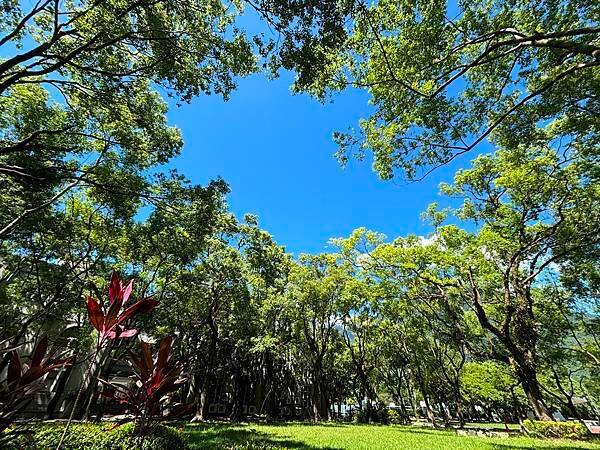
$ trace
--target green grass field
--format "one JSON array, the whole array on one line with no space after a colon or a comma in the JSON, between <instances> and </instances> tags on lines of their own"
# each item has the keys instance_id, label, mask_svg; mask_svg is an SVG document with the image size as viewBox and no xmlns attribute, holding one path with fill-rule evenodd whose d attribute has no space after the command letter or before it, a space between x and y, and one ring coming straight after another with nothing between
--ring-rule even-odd
<instances>
[{"instance_id":1,"label":"green grass field","mask_svg":"<svg viewBox=\"0 0 600 450\"><path fill-rule=\"evenodd\" d=\"M525 437L514 437L503 439L472 436L457 436L454 431L400 426L387 426L344 424L335 423L314 425L302 423L290 423L277 425L253 424L242 425L238 424L186 424L185 431L192 449L222 449L233 448L238 449L365 449L464 450L478 450L491 449L495 450L516 449L554 449L558 450L581 449L600 449L600 442L582 442L563 440L542 440Z\"/></svg>"}]
</instances>

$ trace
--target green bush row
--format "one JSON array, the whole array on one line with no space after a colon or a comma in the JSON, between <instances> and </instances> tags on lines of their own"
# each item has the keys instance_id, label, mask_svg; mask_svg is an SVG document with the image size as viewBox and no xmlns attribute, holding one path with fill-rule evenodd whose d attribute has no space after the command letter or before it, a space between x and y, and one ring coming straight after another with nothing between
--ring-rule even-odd
<instances>
[{"instance_id":1,"label":"green bush row","mask_svg":"<svg viewBox=\"0 0 600 450\"><path fill-rule=\"evenodd\" d=\"M587 428L581 423L573 421L564 422L544 421L537 421L526 419L523 424L528 434L537 437L557 438L576 439L581 439L586 438L589 434Z\"/></svg>"},{"instance_id":2,"label":"green bush row","mask_svg":"<svg viewBox=\"0 0 600 450\"><path fill-rule=\"evenodd\" d=\"M107 423L99 424L78 423L71 425L67 434L62 448L67 450L183 450L187 448L181 433L171 427L158 424L152 426L143 439L135 436L135 425L131 423L114 428L114 424ZM32 434L20 438L11 446L16 450L54 450L57 446L64 430L64 424L45 424L35 427Z\"/></svg>"}]
</instances>

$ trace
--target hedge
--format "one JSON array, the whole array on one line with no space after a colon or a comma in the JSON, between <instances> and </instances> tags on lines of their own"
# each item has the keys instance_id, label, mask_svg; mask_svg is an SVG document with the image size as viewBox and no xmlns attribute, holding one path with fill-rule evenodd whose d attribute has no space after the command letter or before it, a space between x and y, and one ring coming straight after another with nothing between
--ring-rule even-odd
<instances>
[{"instance_id":1,"label":"hedge","mask_svg":"<svg viewBox=\"0 0 600 450\"><path fill-rule=\"evenodd\" d=\"M148 434L142 440L134 435L135 427L133 422L114 428L114 424L108 423L99 424L85 423L75 423L70 426L62 447L65 450L185 450L187 447L181 433L171 427L157 424L152 426ZM45 424L34 427L32 434L27 437L23 437L16 441L12 448L22 450L55 450L64 430L64 424Z\"/></svg>"},{"instance_id":2,"label":"hedge","mask_svg":"<svg viewBox=\"0 0 600 450\"><path fill-rule=\"evenodd\" d=\"M527 418L523 423L523 424L528 434L537 437L555 438L578 439L582 439L588 437L589 433L586 427L579 422L571 421L566 422L544 421L534 421Z\"/></svg>"}]
</instances>

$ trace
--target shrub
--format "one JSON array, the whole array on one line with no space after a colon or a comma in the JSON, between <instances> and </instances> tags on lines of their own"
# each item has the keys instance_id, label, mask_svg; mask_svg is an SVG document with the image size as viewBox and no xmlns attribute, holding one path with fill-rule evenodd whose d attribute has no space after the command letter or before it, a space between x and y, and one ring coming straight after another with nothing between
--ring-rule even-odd
<instances>
[{"instance_id":1,"label":"shrub","mask_svg":"<svg viewBox=\"0 0 600 450\"><path fill-rule=\"evenodd\" d=\"M71 364L71 358L63 359L55 359L51 351L48 356L48 339L45 335L34 347L29 364L24 363L15 348L0 350L0 356L6 355L8 363L5 379L0 380L0 446L5 445L17 435L17 431L11 428L14 419L32 400L35 394L45 389L44 379L47 374L53 370Z\"/></svg>"},{"instance_id":2,"label":"shrub","mask_svg":"<svg viewBox=\"0 0 600 450\"><path fill-rule=\"evenodd\" d=\"M86 305L88 313L88 317L91 324L98 332L98 348L104 347L107 341L122 338L127 338L135 336L138 330L132 328L127 329L124 325L128 320L137 315L147 313L153 310L159 303L157 300L150 298L142 298L128 307L124 307L128 301L133 288L133 279L125 287L115 271L113 272L108 292L109 298L108 304L102 301L99 302L90 296L88 296Z\"/></svg>"},{"instance_id":3,"label":"shrub","mask_svg":"<svg viewBox=\"0 0 600 450\"><path fill-rule=\"evenodd\" d=\"M366 414L364 410L356 410L354 413L354 414L352 419L354 423L364 423L367 421Z\"/></svg>"},{"instance_id":4,"label":"shrub","mask_svg":"<svg viewBox=\"0 0 600 450\"><path fill-rule=\"evenodd\" d=\"M389 423L394 424L402 424L403 422L402 418L400 414L397 410L393 409L389 409L388 412L388 417Z\"/></svg>"},{"instance_id":5,"label":"shrub","mask_svg":"<svg viewBox=\"0 0 600 450\"><path fill-rule=\"evenodd\" d=\"M352 418L353 423L380 423L385 424L389 423L388 408L384 406L378 405L370 410L368 415L366 410L357 410L353 413Z\"/></svg>"},{"instance_id":6,"label":"shrub","mask_svg":"<svg viewBox=\"0 0 600 450\"><path fill-rule=\"evenodd\" d=\"M185 379L182 375L182 364L173 357L171 349L173 340L171 336L167 336L161 341L157 355L153 358L149 344L140 340L141 352L140 357L130 356L130 364L134 371L134 383L127 387L107 381L100 380L107 388L102 394L118 401L123 404L127 405L128 410L134 415L135 421L138 426L140 435L145 435L147 427L158 418L171 418L183 414L189 410L191 405L182 405L174 402L166 395L178 389ZM166 406L170 408L169 414L165 415Z\"/></svg>"},{"instance_id":7,"label":"shrub","mask_svg":"<svg viewBox=\"0 0 600 450\"><path fill-rule=\"evenodd\" d=\"M130 423L114 428L114 424L107 423L103 424L87 424L79 423L71 425L63 443L62 449L67 450L83 449L90 450L183 450L187 448L181 433L171 427L158 424L153 425L142 439L137 437L134 423ZM27 438L23 437L15 443L15 448L24 449L56 449L65 427L60 424L52 424L36 427L33 434Z\"/></svg>"},{"instance_id":8,"label":"shrub","mask_svg":"<svg viewBox=\"0 0 600 450\"><path fill-rule=\"evenodd\" d=\"M372 411L372 416L371 420L376 423L388 424L389 422L389 409L385 406L378 405L380 406Z\"/></svg>"},{"instance_id":9,"label":"shrub","mask_svg":"<svg viewBox=\"0 0 600 450\"><path fill-rule=\"evenodd\" d=\"M524 426L528 434L538 437L575 439L582 439L588 436L588 429L581 423L572 421L566 422L542 421L535 421L527 419L523 423Z\"/></svg>"},{"instance_id":10,"label":"shrub","mask_svg":"<svg viewBox=\"0 0 600 450\"><path fill-rule=\"evenodd\" d=\"M126 328L125 324L137 315L150 312L158 305L159 301L149 298L142 298L130 306L126 307L133 288L133 279L126 286L114 271L109 286L108 292L109 302L99 301L88 295L86 306L90 323L98 332L98 338L96 348L92 355L85 373L91 375L92 368L96 362L100 349L106 347L109 340L134 337L139 331L134 328ZM79 401L85 385L81 383L66 425L63 430L63 435L57 447L63 448L62 444L67 435L73 417L78 408Z\"/></svg>"}]
</instances>

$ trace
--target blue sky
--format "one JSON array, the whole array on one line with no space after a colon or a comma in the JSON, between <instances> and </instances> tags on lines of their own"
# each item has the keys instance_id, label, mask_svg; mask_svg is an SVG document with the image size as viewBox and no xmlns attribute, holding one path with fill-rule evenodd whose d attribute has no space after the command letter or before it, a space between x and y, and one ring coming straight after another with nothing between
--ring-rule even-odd
<instances>
[{"instance_id":1,"label":"blue sky","mask_svg":"<svg viewBox=\"0 0 600 450\"><path fill-rule=\"evenodd\" d=\"M391 238L412 233L424 235L431 231L419 216L431 201L445 202L438 194L440 181L450 181L457 168L468 164L469 157L461 159L449 166L439 169L422 181L410 184L380 180L373 171L369 161L353 161L343 170L333 155L337 149L332 137L333 131L344 131L351 127L357 127L358 120L369 115L368 94L361 90L348 90L335 96L332 103L322 104L307 95L292 95L289 87L293 80L293 74L284 72L280 78L271 81L261 74L238 80L238 86L227 103L218 95L195 97L191 103L177 107L174 101L170 102L169 121L182 130L185 145L181 155L170 163L194 182L202 184L220 176L230 185L231 191L228 200L231 209L240 220L246 212L258 215L261 226L272 234L277 242L295 255L327 251L329 238L347 236L354 229L361 226L383 233ZM258 19L250 14L243 19L252 31L260 30ZM9 47L3 51L11 52L15 50Z\"/></svg>"},{"instance_id":2,"label":"blue sky","mask_svg":"<svg viewBox=\"0 0 600 450\"><path fill-rule=\"evenodd\" d=\"M289 88L292 78L290 74L285 74L273 81L259 75L240 80L228 103L217 96L202 96L178 108L173 105L169 114L170 122L182 130L185 143L183 153L171 164L195 182L204 184L220 175L230 186L231 190L228 200L231 209L240 219L246 213L257 214L261 227L269 231L279 243L295 254L326 251L328 238L346 236L354 229L361 226L384 233L390 238L411 233L426 234L431 230L420 218L420 214L431 201L444 201L438 194L440 181L450 181L457 165L440 169L422 181L410 184L381 181L372 170L370 162L353 161L343 170L333 156L337 148L332 139L332 132L357 125L359 118L369 114L368 94L357 90L344 92L336 96L332 103L322 104L306 95L291 95ZM467 161L461 160L458 165L465 165Z\"/></svg>"}]
</instances>

